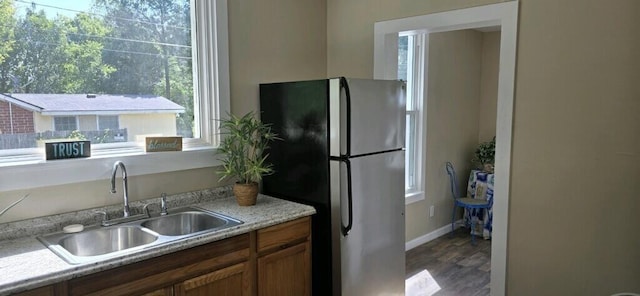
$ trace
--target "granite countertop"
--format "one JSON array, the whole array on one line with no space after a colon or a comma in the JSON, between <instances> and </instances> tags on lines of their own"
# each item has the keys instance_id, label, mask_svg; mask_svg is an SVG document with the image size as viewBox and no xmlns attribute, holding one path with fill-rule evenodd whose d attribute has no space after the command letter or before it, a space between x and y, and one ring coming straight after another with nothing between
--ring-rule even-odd
<instances>
[{"instance_id":1,"label":"granite countertop","mask_svg":"<svg viewBox=\"0 0 640 296\"><path fill-rule=\"evenodd\" d=\"M140 261L249 232L273 225L312 215L316 212L312 207L267 196L259 195L256 206L242 207L237 205L235 198L227 196L220 196L220 192L206 192L195 194L191 192L192 197L176 196L169 201L169 211L172 206L184 206L189 205L219 213L241 220L242 224L208 234L203 234L172 242L118 257L90 263L74 265L68 263L56 255L37 240L36 236L53 231L40 229L40 232L30 233L25 237L13 237L5 233L0 233L0 295L5 295L35 288ZM25 233L24 228L40 228L36 227L24 227L24 223L32 222L27 220L16 226L10 225L4 228L13 227L13 231ZM87 215L92 216L90 210L67 214L55 218ZM62 224L70 222L53 221L50 223L60 229ZM33 224L42 223L48 219L33 219Z\"/></svg>"}]
</instances>

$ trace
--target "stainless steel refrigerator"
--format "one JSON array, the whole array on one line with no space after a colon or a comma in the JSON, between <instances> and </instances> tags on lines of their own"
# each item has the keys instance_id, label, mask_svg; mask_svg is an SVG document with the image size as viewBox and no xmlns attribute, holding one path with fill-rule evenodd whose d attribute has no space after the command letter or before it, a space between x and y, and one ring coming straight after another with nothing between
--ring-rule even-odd
<instances>
[{"instance_id":1,"label":"stainless steel refrigerator","mask_svg":"<svg viewBox=\"0 0 640 296\"><path fill-rule=\"evenodd\" d=\"M271 143L268 160L274 164L275 173L263 179L262 192L267 195L312 205L318 213L312 217L312 289L314 295L343 295L347 296L404 295L405 259L404 249L405 241L404 193L405 85L401 81L335 78L319 80L260 84L261 121L272 124L273 130L284 140Z\"/></svg>"}]
</instances>

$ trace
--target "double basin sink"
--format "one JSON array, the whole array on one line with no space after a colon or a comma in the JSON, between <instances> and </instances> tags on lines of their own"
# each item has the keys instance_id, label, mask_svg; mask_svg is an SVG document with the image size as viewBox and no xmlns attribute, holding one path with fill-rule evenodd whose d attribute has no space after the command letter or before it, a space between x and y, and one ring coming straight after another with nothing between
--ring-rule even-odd
<instances>
[{"instance_id":1,"label":"double basin sink","mask_svg":"<svg viewBox=\"0 0 640 296\"><path fill-rule=\"evenodd\" d=\"M174 209L167 215L145 218L131 222L105 227L97 225L85 228L82 232L72 233L58 232L38 237L38 239L52 251L70 264L78 264L98 261L136 252L155 246L206 233L210 233L244 223L242 221L217 213L194 207L183 207L185 208Z\"/></svg>"}]
</instances>

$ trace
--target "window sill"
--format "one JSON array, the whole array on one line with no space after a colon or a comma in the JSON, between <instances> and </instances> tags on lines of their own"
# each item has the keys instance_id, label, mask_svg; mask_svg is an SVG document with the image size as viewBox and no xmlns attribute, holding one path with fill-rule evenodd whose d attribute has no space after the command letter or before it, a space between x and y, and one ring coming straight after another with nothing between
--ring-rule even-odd
<instances>
[{"instance_id":1,"label":"window sill","mask_svg":"<svg viewBox=\"0 0 640 296\"><path fill-rule=\"evenodd\" d=\"M89 158L46 161L41 159L36 161L26 161L21 164L6 166L0 169L0 192L7 191L85 182L110 178L113 164L118 159L126 165L128 176L144 175L216 166L222 164L215 157L216 149L208 147L206 148L193 148L178 152L161 152L149 153L132 150L131 152L114 154L110 153L101 153Z\"/></svg>"},{"instance_id":2,"label":"window sill","mask_svg":"<svg viewBox=\"0 0 640 296\"><path fill-rule=\"evenodd\" d=\"M425 199L425 195L423 191L419 191L415 192L405 193L405 205L408 205Z\"/></svg>"}]
</instances>

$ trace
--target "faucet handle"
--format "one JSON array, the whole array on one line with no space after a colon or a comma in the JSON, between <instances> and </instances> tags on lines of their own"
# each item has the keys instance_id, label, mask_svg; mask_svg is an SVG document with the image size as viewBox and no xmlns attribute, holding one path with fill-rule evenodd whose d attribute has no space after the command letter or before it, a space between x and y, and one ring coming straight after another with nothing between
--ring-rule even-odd
<instances>
[{"instance_id":1,"label":"faucet handle","mask_svg":"<svg viewBox=\"0 0 640 296\"><path fill-rule=\"evenodd\" d=\"M166 199L166 193L162 193L161 196L161 211L160 215L167 215L168 213L168 211Z\"/></svg>"},{"instance_id":2,"label":"faucet handle","mask_svg":"<svg viewBox=\"0 0 640 296\"><path fill-rule=\"evenodd\" d=\"M96 210L92 213L99 215L100 215L104 216L102 218L101 225L102 223L104 227L104 223L109 219L106 211Z\"/></svg>"},{"instance_id":3,"label":"faucet handle","mask_svg":"<svg viewBox=\"0 0 640 296\"><path fill-rule=\"evenodd\" d=\"M149 212L148 206L151 204L145 204L143 207L143 213L146 214L147 217L151 217L150 210Z\"/></svg>"}]
</instances>

